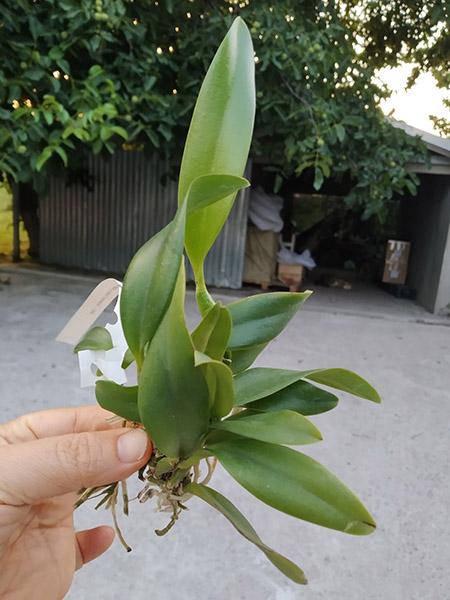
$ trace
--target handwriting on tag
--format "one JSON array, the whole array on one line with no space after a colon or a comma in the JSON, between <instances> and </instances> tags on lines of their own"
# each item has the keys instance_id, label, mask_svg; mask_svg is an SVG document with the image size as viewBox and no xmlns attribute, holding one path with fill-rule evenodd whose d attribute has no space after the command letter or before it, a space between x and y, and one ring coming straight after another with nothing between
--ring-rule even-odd
<instances>
[{"instance_id":1,"label":"handwriting on tag","mask_svg":"<svg viewBox=\"0 0 450 600\"><path fill-rule=\"evenodd\" d=\"M114 278L108 278L97 285L85 301L57 336L56 341L62 342L74 345L82 338L96 320L106 308L119 294L122 284Z\"/></svg>"}]
</instances>

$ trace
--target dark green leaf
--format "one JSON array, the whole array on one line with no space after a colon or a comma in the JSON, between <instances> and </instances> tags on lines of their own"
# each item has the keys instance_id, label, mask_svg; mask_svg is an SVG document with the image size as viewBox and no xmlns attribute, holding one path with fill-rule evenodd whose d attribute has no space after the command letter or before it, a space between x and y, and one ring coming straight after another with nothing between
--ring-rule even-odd
<instances>
[{"instance_id":1,"label":"dark green leaf","mask_svg":"<svg viewBox=\"0 0 450 600\"><path fill-rule=\"evenodd\" d=\"M125 275L120 304L122 325L128 345L136 359L139 370L143 362L145 347L155 334L170 303L181 263L183 247L184 219L185 210L179 211L173 221L141 247L132 259Z\"/></svg>"},{"instance_id":2,"label":"dark green leaf","mask_svg":"<svg viewBox=\"0 0 450 600\"><path fill-rule=\"evenodd\" d=\"M336 134L339 141L342 142L344 141L346 134L344 126L341 124L337 124L336 127Z\"/></svg>"},{"instance_id":3,"label":"dark green leaf","mask_svg":"<svg viewBox=\"0 0 450 600\"><path fill-rule=\"evenodd\" d=\"M247 520L229 500L214 490L204 485L197 484L192 482L187 484L184 488L186 492L195 495L217 510L230 521L240 534L244 536L247 540L254 544L265 554L269 561L285 575L297 584L306 584L307 580L302 570L289 560L267 546L263 543L251 525Z\"/></svg>"},{"instance_id":4,"label":"dark green leaf","mask_svg":"<svg viewBox=\"0 0 450 600\"><path fill-rule=\"evenodd\" d=\"M236 406L242 406L270 395L282 389L303 378L305 372L301 372L290 370L267 368L252 368L238 375L234 378L236 398Z\"/></svg>"},{"instance_id":5,"label":"dark green leaf","mask_svg":"<svg viewBox=\"0 0 450 600\"><path fill-rule=\"evenodd\" d=\"M247 438L251 438L276 444L299 445L316 443L322 439L320 432L310 421L300 414L289 410L280 410L282 411L257 414L252 414L246 415L246 410L233 417L229 418L219 422L212 423L211 427L215 429L229 431Z\"/></svg>"},{"instance_id":6,"label":"dark green leaf","mask_svg":"<svg viewBox=\"0 0 450 600\"><path fill-rule=\"evenodd\" d=\"M316 191L320 190L322 186L324 179L323 171L320 167L316 167L314 171L314 179L313 186Z\"/></svg>"},{"instance_id":7,"label":"dark green leaf","mask_svg":"<svg viewBox=\"0 0 450 600\"><path fill-rule=\"evenodd\" d=\"M253 411L272 412L282 410L290 410L306 416L319 414L331 410L337 406L338 402L338 398L333 394L303 380L300 380L282 389L259 400L247 404L247 408Z\"/></svg>"},{"instance_id":8,"label":"dark green leaf","mask_svg":"<svg viewBox=\"0 0 450 600\"><path fill-rule=\"evenodd\" d=\"M187 458L199 445L208 428L209 412L209 395L207 385L200 369L194 366L194 348L184 320L184 307L185 275L183 265L179 271L178 278L171 303L156 333L150 342L141 371L139 382L138 405L142 421L158 450L171 458Z\"/></svg>"},{"instance_id":9,"label":"dark green leaf","mask_svg":"<svg viewBox=\"0 0 450 600\"><path fill-rule=\"evenodd\" d=\"M140 423L141 419L138 410L137 402L138 398L138 386L129 387L125 387L111 381L96 381L95 393L98 404L103 408L112 412L128 421Z\"/></svg>"},{"instance_id":10,"label":"dark green leaf","mask_svg":"<svg viewBox=\"0 0 450 600\"><path fill-rule=\"evenodd\" d=\"M44 148L44 149L41 153L37 159L36 164L36 170L39 172L42 168L45 163L49 160L52 155L53 149L48 146Z\"/></svg>"},{"instance_id":11,"label":"dark green leaf","mask_svg":"<svg viewBox=\"0 0 450 600\"><path fill-rule=\"evenodd\" d=\"M306 299L310 296L311 292L297 293L275 292L272 293L254 296L237 301L227 306L231 314L233 325L232 334L228 348L232 350L266 344L280 333L296 313Z\"/></svg>"},{"instance_id":12,"label":"dark green leaf","mask_svg":"<svg viewBox=\"0 0 450 600\"><path fill-rule=\"evenodd\" d=\"M185 202L180 206L173 221L145 244L134 256L125 275L121 299L121 319L127 342L136 359L139 368L143 359L145 346L151 340L157 329L172 297L176 278L182 258L186 211L195 211L197 207L216 202L222 197L223 191L222 185L240 185L246 180L225 175L217 176L213 174L194 181L189 189ZM212 186L219 181L218 188ZM222 321L227 317L221 317Z\"/></svg>"},{"instance_id":13,"label":"dark green leaf","mask_svg":"<svg viewBox=\"0 0 450 600\"><path fill-rule=\"evenodd\" d=\"M113 348L113 343L110 332L105 327L94 327L88 331L81 341L74 347L74 352L76 353L83 350L109 350Z\"/></svg>"},{"instance_id":14,"label":"dark green leaf","mask_svg":"<svg viewBox=\"0 0 450 600\"><path fill-rule=\"evenodd\" d=\"M234 350L230 352L231 358L231 367L234 374L240 373L248 368L265 348L268 345L265 343L246 348Z\"/></svg>"},{"instance_id":15,"label":"dark green leaf","mask_svg":"<svg viewBox=\"0 0 450 600\"><path fill-rule=\"evenodd\" d=\"M64 149L60 146L55 146L55 151L61 158L65 166L67 167L68 163L68 159L67 154Z\"/></svg>"},{"instance_id":16,"label":"dark green leaf","mask_svg":"<svg viewBox=\"0 0 450 600\"><path fill-rule=\"evenodd\" d=\"M360 501L340 480L322 465L309 457L286 447L248 439L241 439L208 445L208 449L214 454L229 473L246 489L262 501L276 509L298 518L329 528L356 535L366 535L372 533L376 526L372 518Z\"/></svg>"},{"instance_id":17,"label":"dark green leaf","mask_svg":"<svg viewBox=\"0 0 450 600\"><path fill-rule=\"evenodd\" d=\"M380 398L377 392L368 382L358 375L345 369L336 368L330 369L320 369L304 371L264 368L253 368L237 375L235 379L236 405L240 406L245 405L275 393L305 378L312 380L316 382L351 394L356 396L376 402L380 402Z\"/></svg>"}]
</instances>

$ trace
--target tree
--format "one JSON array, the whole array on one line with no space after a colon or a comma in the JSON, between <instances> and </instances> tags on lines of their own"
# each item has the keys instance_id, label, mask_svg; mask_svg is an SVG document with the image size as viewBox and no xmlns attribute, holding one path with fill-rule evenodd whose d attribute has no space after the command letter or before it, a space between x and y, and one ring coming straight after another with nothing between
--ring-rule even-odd
<instances>
[{"instance_id":1,"label":"tree","mask_svg":"<svg viewBox=\"0 0 450 600\"><path fill-rule=\"evenodd\" d=\"M409 63L415 65L408 83L408 87L412 86L421 72L430 72L435 78L438 86L446 90L450 89L450 3L446 0L430 0L420 3L414 0L392 0L388 3L377 0L346 0L341 3L340 12L343 22L353 33L355 42L363 48L363 56L374 66L380 68L386 66L395 67L403 63ZM446 119L430 116L442 135L450 136L450 124ZM444 102L450 109L450 98Z\"/></svg>"},{"instance_id":2,"label":"tree","mask_svg":"<svg viewBox=\"0 0 450 600\"><path fill-rule=\"evenodd\" d=\"M315 2L286 0L269 3L252 0L170 0L129 2L122 0L36 0L5 0L0 31L0 169L16 180L30 183L40 192L51 173L66 167L78 174L86 150L113 153L124 145L167 156L177 165L199 85L218 43L235 15L240 14L250 26L255 49L258 98L253 154L268 156L278 178L304 174L318 191L326 178L346 179L350 182L349 205L363 208L365 218L373 214L385 215L390 198L406 190L414 194L419 180L404 167L412 157L425 152L421 143L389 125L377 106L386 93L372 82L374 65L355 50L350 16L345 20L338 4L325 0Z\"/></svg>"}]
</instances>

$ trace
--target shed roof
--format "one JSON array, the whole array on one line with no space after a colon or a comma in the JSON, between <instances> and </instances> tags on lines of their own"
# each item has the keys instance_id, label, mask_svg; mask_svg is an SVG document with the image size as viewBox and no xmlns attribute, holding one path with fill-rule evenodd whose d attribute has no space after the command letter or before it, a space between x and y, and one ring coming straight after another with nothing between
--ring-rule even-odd
<instances>
[{"instance_id":1,"label":"shed roof","mask_svg":"<svg viewBox=\"0 0 450 600\"><path fill-rule=\"evenodd\" d=\"M431 169L421 161L413 161L407 165L412 171L420 173L426 173L450 175L450 139L444 138L427 132L401 121L388 117L388 119L392 125L403 130L410 136L419 136L426 145L430 152L431 156Z\"/></svg>"}]
</instances>

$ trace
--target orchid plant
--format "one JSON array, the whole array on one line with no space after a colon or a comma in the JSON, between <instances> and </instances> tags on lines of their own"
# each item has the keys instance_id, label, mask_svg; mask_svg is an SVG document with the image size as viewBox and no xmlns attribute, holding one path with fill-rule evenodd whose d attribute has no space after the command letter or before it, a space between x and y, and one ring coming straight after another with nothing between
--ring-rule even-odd
<instances>
[{"instance_id":1,"label":"orchid plant","mask_svg":"<svg viewBox=\"0 0 450 600\"><path fill-rule=\"evenodd\" d=\"M248 521L228 499L208 485L217 460L248 492L275 509L313 523L355 535L371 534L376 526L371 516L355 495L322 464L289 447L321 441L321 433L307 417L331 410L339 403L336 396L315 383L379 403L380 399L373 387L358 375L340 368L299 371L251 367L257 357L291 320L310 293L269 293L249 297L224 306L212 298L206 287L202 263L228 216L238 191L250 184L242 177L249 152L255 111L254 56L250 35L243 21L237 18L217 51L199 93L185 147L179 179L179 205L173 220L138 250L126 272L120 296L120 313L115 329L96 327L88 332L75 349L82 359L98 367L95 392L98 403L125 421L146 429L155 446L151 459L138 475L144 486L137 497L142 502L155 495L161 510L170 511L170 523L156 534L163 535L174 525L189 498L196 496L223 514L247 540L256 545L278 569L297 584L307 583L302 569L264 544ZM196 282L196 297L201 319L194 331L188 331L184 314L185 286L184 249L192 265ZM78 505L94 495L114 513L122 485L125 512L129 511L125 482L113 482L107 487L82 490ZM138 385L130 385L126 378L108 377L108 355L113 351L123 370L134 364ZM200 482L200 461L207 465L207 477Z\"/></svg>"}]
</instances>

